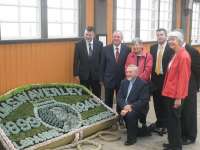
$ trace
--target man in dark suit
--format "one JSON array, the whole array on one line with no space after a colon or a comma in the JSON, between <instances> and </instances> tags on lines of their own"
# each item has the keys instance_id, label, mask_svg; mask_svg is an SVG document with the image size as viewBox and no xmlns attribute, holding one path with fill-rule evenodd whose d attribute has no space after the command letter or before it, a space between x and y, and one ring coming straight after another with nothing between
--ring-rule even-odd
<instances>
[{"instance_id":1,"label":"man in dark suit","mask_svg":"<svg viewBox=\"0 0 200 150\"><path fill-rule=\"evenodd\" d=\"M122 33L118 31L115 31L113 34L113 40L112 44L108 45L107 46L103 48L103 53L101 63L101 80L103 81L105 89L105 104L110 107L112 108L113 104L113 98L114 92L115 90L117 95L121 80L124 79L125 75L125 69L124 71L126 59L128 54L129 54L130 50L127 46L121 43L122 41Z\"/></svg>"},{"instance_id":2,"label":"man in dark suit","mask_svg":"<svg viewBox=\"0 0 200 150\"><path fill-rule=\"evenodd\" d=\"M90 26L86 28L84 34L84 39L76 43L75 47L74 62L74 67L73 65L74 71L74 75L77 81L80 81L80 85L81 84L85 86L89 89L91 89L94 94L98 97L102 96L101 95L100 76L100 64L102 52L103 44L95 39L94 38L94 32L93 27L90 27Z\"/></svg>"},{"instance_id":3,"label":"man in dark suit","mask_svg":"<svg viewBox=\"0 0 200 150\"><path fill-rule=\"evenodd\" d=\"M165 29L161 28L156 30L157 41L158 43L154 45L151 46L150 51L153 57L153 65L151 77L151 81L153 90L152 94L153 96L154 108L157 120L156 122L150 125L150 129L151 127L153 131L157 132L161 135L164 135L162 134L166 133L167 118L168 112L168 107L164 98L161 94L162 89L165 75L168 65L168 64L172 57L174 53L172 49L171 50L167 42L167 32Z\"/></svg>"},{"instance_id":4,"label":"man in dark suit","mask_svg":"<svg viewBox=\"0 0 200 150\"><path fill-rule=\"evenodd\" d=\"M187 145L195 142L197 135L197 93L199 89L199 83L198 85L200 78L200 55L198 51L190 45L184 43L183 47L187 50L191 57L191 74L190 78L188 95L184 101L183 102L182 113L181 117L182 135L182 143L183 145Z\"/></svg>"},{"instance_id":5,"label":"man in dark suit","mask_svg":"<svg viewBox=\"0 0 200 150\"><path fill-rule=\"evenodd\" d=\"M119 107L120 113L120 114L124 119L126 124L127 132L127 140L124 145L131 145L135 143L137 139L138 127L138 121L142 113L145 106L148 103L149 99L149 88L146 82L142 80L138 77L138 67L132 64L129 64L126 70L126 79L122 80L119 91L117 97L117 103Z\"/></svg>"}]
</instances>

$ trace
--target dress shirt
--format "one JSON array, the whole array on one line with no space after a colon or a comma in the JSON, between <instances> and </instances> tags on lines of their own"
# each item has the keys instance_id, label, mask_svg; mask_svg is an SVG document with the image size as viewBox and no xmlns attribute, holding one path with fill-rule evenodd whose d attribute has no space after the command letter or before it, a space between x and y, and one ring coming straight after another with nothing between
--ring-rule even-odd
<instances>
[{"instance_id":1,"label":"dress shirt","mask_svg":"<svg viewBox=\"0 0 200 150\"><path fill-rule=\"evenodd\" d=\"M93 52L93 40L89 42L88 41L86 41L87 51L89 56L90 51L89 50L89 43L91 44L91 48Z\"/></svg>"},{"instance_id":2,"label":"dress shirt","mask_svg":"<svg viewBox=\"0 0 200 150\"><path fill-rule=\"evenodd\" d=\"M125 101L126 104L128 104L127 101L128 103L127 99L128 101L128 97L132 88L133 85L136 79L133 79L129 81L129 84L127 93Z\"/></svg>"},{"instance_id":3,"label":"dress shirt","mask_svg":"<svg viewBox=\"0 0 200 150\"><path fill-rule=\"evenodd\" d=\"M162 55L160 67L160 74L163 74L163 69L162 62L163 56L167 42L166 42L162 45L159 44L158 47L157 54L157 58L160 56L158 56L160 52L161 49L162 51Z\"/></svg>"}]
</instances>

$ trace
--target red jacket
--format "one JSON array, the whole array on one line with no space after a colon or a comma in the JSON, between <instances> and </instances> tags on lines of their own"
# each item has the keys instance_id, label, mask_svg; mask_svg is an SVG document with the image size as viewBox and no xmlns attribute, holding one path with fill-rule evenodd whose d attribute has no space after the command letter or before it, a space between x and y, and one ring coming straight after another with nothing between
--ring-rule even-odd
<instances>
[{"instance_id":1,"label":"red jacket","mask_svg":"<svg viewBox=\"0 0 200 150\"><path fill-rule=\"evenodd\" d=\"M191 60L190 56L187 51L183 48L181 48L174 56L170 62L168 66L168 69L165 78L162 91L162 95L165 96L169 97L173 99L181 99L183 100L188 94L188 88L191 71Z\"/></svg>"},{"instance_id":2,"label":"red jacket","mask_svg":"<svg viewBox=\"0 0 200 150\"><path fill-rule=\"evenodd\" d=\"M153 60L152 56L149 52L145 52L145 50L143 50L138 63L139 73L140 80L141 79L147 81L151 80L150 79L150 77L152 70ZM133 52L129 53L129 54L126 60L125 69L126 69L128 65L132 64L137 65L137 55Z\"/></svg>"}]
</instances>

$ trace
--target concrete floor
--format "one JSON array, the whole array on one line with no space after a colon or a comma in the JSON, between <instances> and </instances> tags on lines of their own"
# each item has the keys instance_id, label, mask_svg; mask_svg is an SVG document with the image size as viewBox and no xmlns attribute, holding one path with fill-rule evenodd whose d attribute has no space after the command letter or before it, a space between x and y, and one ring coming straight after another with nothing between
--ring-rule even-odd
<instances>
[{"instance_id":1,"label":"concrete floor","mask_svg":"<svg viewBox=\"0 0 200 150\"><path fill-rule=\"evenodd\" d=\"M129 146L124 146L124 142L126 139L126 134L125 130L121 130L119 131L114 131L119 134L120 134L122 138L120 140L113 142L105 142L98 139L95 140L96 142L104 144L103 145L103 150L161 150L163 149L162 145L163 143L167 143L167 135L161 136L159 136L155 133L152 134L152 136L140 138L138 138L137 143L133 145ZM200 132L198 132L198 137L197 135L196 143L187 146L183 146L183 150L199 150L200 148ZM150 111L147 118L148 123L156 122L155 121L155 115L152 101L150 101ZM200 129L200 97L200 93L198 93L198 107L196 108L199 108L198 111L198 129Z\"/></svg>"}]
</instances>

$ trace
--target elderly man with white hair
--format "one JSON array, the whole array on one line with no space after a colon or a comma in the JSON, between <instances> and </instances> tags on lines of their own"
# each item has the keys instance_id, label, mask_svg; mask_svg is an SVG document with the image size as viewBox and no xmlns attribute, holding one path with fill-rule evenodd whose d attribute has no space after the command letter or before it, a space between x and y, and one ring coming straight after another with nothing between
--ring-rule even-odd
<instances>
[{"instance_id":1,"label":"elderly man with white hair","mask_svg":"<svg viewBox=\"0 0 200 150\"><path fill-rule=\"evenodd\" d=\"M168 34L168 40L170 48L174 50L175 54L171 60L168 66L167 72L165 78L163 87L162 91L162 95L166 97L166 99L169 103L168 124L167 128L168 132L168 140L169 144L163 144L164 148L164 150L182 150L181 129L181 111L183 101L186 97L188 94L189 81L191 72L191 60L190 56L186 50L182 46L184 41L184 37L182 33L178 31L173 31Z\"/></svg>"},{"instance_id":2,"label":"elderly man with white hair","mask_svg":"<svg viewBox=\"0 0 200 150\"><path fill-rule=\"evenodd\" d=\"M149 90L148 86L145 81L139 78L138 75L138 67L132 64L131 64L127 66L126 71L126 79L122 80L119 91L118 92L117 99L117 103L119 107L120 111L120 115L124 118L126 124L127 132L127 140L124 145L131 145L136 143L138 130L138 119L139 119L143 109L148 102L149 98Z\"/></svg>"}]
</instances>

